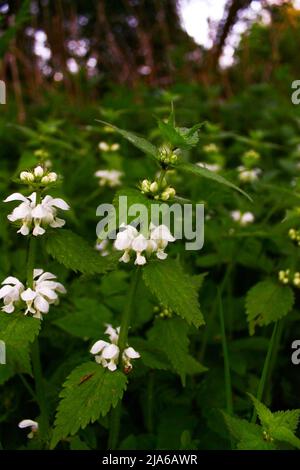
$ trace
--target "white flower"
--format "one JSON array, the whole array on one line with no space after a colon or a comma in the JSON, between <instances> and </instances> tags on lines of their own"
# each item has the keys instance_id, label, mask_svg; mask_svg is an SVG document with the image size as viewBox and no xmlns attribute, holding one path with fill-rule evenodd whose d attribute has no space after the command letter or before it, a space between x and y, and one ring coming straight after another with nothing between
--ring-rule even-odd
<instances>
[{"instance_id":1,"label":"white flower","mask_svg":"<svg viewBox=\"0 0 300 470\"><path fill-rule=\"evenodd\" d=\"M35 178L34 179L34 175L30 172L24 171L20 173L20 180L26 182L31 183L29 182L33 182Z\"/></svg>"},{"instance_id":2,"label":"white flower","mask_svg":"<svg viewBox=\"0 0 300 470\"><path fill-rule=\"evenodd\" d=\"M140 234L133 240L133 241L131 246L132 250L136 252L136 257L135 264L138 265L142 265L146 264L146 260L145 256L142 255L142 252L146 250L148 246L148 242L144 235Z\"/></svg>"},{"instance_id":3,"label":"white flower","mask_svg":"<svg viewBox=\"0 0 300 470\"><path fill-rule=\"evenodd\" d=\"M101 141L103 142L99 142L98 146L100 150L105 151L103 152L109 151L109 145L105 142Z\"/></svg>"},{"instance_id":4,"label":"white flower","mask_svg":"<svg viewBox=\"0 0 300 470\"><path fill-rule=\"evenodd\" d=\"M108 256L109 254L109 240L107 239L105 239L101 241L96 242L95 249L101 253L101 256Z\"/></svg>"},{"instance_id":5,"label":"white flower","mask_svg":"<svg viewBox=\"0 0 300 470\"><path fill-rule=\"evenodd\" d=\"M167 258L167 255L164 251L170 241L174 243L175 239L170 232L167 226L164 225L156 226L151 223L150 226L150 236L146 237L137 231L134 227L129 225L125 226L126 225L121 226L121 231L117 234L117 238L113 246L118 250L125 251L119 261L127 263L130 261L130 254L132 251L136 253L135 265L144 265L147 261L143 253L145 252L149 255L155 252L157 257L162 260Z\"/></svg>"},{"instance_id":6,"label":"white flower","mask_svg":"<svg viewBox=\"0 0 300 470\"><path fill-rule=\"evenodd\" d=\"M240 166L236 169L238 169L239 175L238 175L241 182L252 182L256 181L261 173L261 169L257 168L247 169L243 166Z\"/></svg>"},{"instance_id":7,"label":"white flower","mask_svg":"<svg viewBox=\"0 0 300 470\"><path fill-rule=\"evenodd\" d=\"M42 166L37 166L34 170L34 176L37 178L42 178L44 174L44 170Z\"/></svg>"},{"instance_id":8,"label":"white flower","mask_svg":"<svg viewBox=\"0 0 300 470\"><path fill-rule=\"evenodd\" d=\"M21 295L21 299L26 302L27 308L25 315L31 313L34 318L42 319L42 314L47 314L49 311L50 304L58 303L58 293L65 294L66 290L62 284L55 281L56 277L55 275L49 272L45 272L41 269L35 269L33 275L33 288L27 288Z\"/></svg>"},{"instance_id":9,"label":"white flower","mask_svg":"<svg viewBox=\"0 0 300 470\"><path fill-rule=\"evenodd\" d=\"M25 419L20 422L19 421L18 427L22 429L27 428L31 428L31 432L26 436L30 439L31 439L34 437L34 433L36 433L38 429L38 423L35 421L29 419Z\"/></svg>"},{"instance_id":10,"label":"white flower","mask_svg":"<svg viewBox=\"0 0 300 470\"><path fill-rule=\"evenodd\" d=\"M29 184L34 182L36 183L40 183L43 185L47 185L47 184L56 182L58 178L58 175L54 172L49 172L39 165L32 171L22 171L20 174L20 180Z\"/></svg>"},{"instance_id":11,"label":"white flower","mask_svg":"<svg viewBox=\"0 0 300 470\"><path fill-rule=\"evenodd\" d=\"M97 363L101 364L105 368L107 368L111 371L115 371L117 368L119 362L120 350L118 346L119 335L120 331L120 327L114 328L109 323L104 333L108 335L111 342L110 343L103 340L100 340L95 343L90 350L91 354L95 355L95 359ZM132 369L131 360L139 358L140 354L131 347L127 347L123 352L122 356L122 360L124 367L128 372Z\"/></svg>"},{"instance_id":12,"label":"white flower","mask_svg":"<svg viewBox=\"0 0 300 470\"><path fill-rule=\"evenodd\" d=\"M167 254L164 251L167 246L169 242L173 242L176 240L175 239L170 232L167 226L166 225L162 225L156 226L155 225L151 223L150 226L150 240L152 240L156 245L156 250L155 248L157 258L163 260L167 258Z\"/></svg>"},{"instance_id":13,"label":"white flower","mask_svg":"<svg viewBox=\"0 0 300 470\"><path fill-rule=\"evenodd\" d=\"M36 191L29 196L26 197L19 193L14 193L4 200L4 202L21 201L20 205L14 209L12 213L8 215L8 219L12 222L21 222L21 227L18 232L25 236L29 234L32 228L34 228L32 232L34 236L44 235L45 229L40 225L56 228L62 227L65 223L65 221L56 217L57 209L68 210L69 208L68 204L63 199L57 198L53 198L48 195L38 204L36 204Z\"/></svg>"},{"instance_id":14,"label":"white flower","mask_svg":"<svg viewBox=\"0 0 300 470\"><path fill-rule=\"evenodd\" d=\"M238 222L241 226L245 226L254 222L255 218L253 214L251 212L247 212L243 213L239 210L235 210L230 213L230 214L232 218L235 222Z\"/></svg>"},{"instance_id":15,"label":"white flower","mask_svg":"<svg viewBox=\"0 0 300 470\"><path fill-rule=\"evenodd\" d=\"M14 304L20 300L20 295L24 290L24 286L16 277L9 276L2 282L2 286L3 286L0 290L0 299L3 299L4 305L1 310L7 313L12 313L15 308Z\"/></svg>"},{"instance_id":16,"label":"white flower","mask_svg":"<svg viewBox=\"0 0 300 470\"><path fill-rule=\"evenodd\" d=\"M123 364L126 371L129 372L132 368L131 360L135 359L140 358L140 354L131 347L127 347L123 352L122 357Z\"/></svg>"},{"instance_id":17,"label":"white flower","mask_svg":"<svg viewBox=\"0 0 300 470\"><path fill-rule=\"evenodd\" d=\"M102 186L107 186L111 188L121 185L121 181L120 180L123 175L124 174L120 171L116 170L100 170L95 173L95 176L99 178L99 185Z\"/></svg>"},{"instance_id":18,"label":"white flower","mask_svg":"<svg viewBox=\"0 0 300 470\"><path fill-rule=\"evenodd\" d=\"M220 165L216 163L215 164L211 163L201 162L197 162L196 165L198 165L200 167L205 168L210 171L213 172L218 172L222 169Z\"/></svg>"},{"instance_id":19,"label":"white flower","mask_svg":"<svg viewBox=\"0 0 300 470\"><path fill-rule=\"evenodd\" d=\"M104 333L108 335L111 342L111 343L116 344L118 343L118 340L120 331L120 327L114 328L113 328L111 324L106 324L106 328L107 327Z\"/></svg>"}]
</instances>

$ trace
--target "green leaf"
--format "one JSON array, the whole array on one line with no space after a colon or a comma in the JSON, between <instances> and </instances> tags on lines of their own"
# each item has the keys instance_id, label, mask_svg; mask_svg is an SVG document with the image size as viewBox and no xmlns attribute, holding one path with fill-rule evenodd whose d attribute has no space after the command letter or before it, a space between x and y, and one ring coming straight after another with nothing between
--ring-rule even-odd
<instances>
[{"instance_id":1,"label":"green leaf","mask_svg":"<svg viewBox=\"0 0 300 470\"><path fill-rule=\"evenodd\" d=\"M189 323L198 327L204 324L205 322L199 306L197 290L195 286L195 282L192 277L185 273L179 263L169 258L169 259L162 261L161 260L149 262L143 269L143 276L146 284L162 304L168 307Z\"/></svg>"},{"instance_id":2,"label":"green leaf","mask_svg":"<svg viewBox=\"0 0 300 470\"><path fill-rule=\"evenodd\" d=\"M112 407L116 407L117 403L121 400L127 384L127 378L122 372L118 371L111 372L94 362L89 362L79 366L71 372L63 386L64 387L60 395L62 399L59 404L57 411L54 430L51 443L51 448L54 448L60 440L65 438L70 435L74 435L80 428L85 428L88 424L96 421L100 416L104 416L109 412Z\"/></svg>"},{"instance_id":3,"label":"green leaf","mask_svg":"<svg viewBox=\"0 0 300 470\"><path fill-rule=\"evenodd\" d=\"M96 121L108 126L112 127L115 131L121 135L130 142L136 147L140 150L147 154L153 156L157 161L158 157L158 151L156 147L151 143L144 138L140 137L133 133L117 127L111 124L101 120L96 120Z\"/></svg>"},{"instance_id":4,"label":"green leaf","mask_svg":"<svg viewBox=\"0 0 300 470\"><path fill-rule=\"evenodd\" d=\"M82 238L78 235L68 230L64 230L62 229L49 232L46 243L47 252L52 256L60 263L66 267L76 272L79 271L85 274L101 274L115 268L117 261L117 257L111 256L102 257Z\"/></svg>"},{"instance_id":5,"label":"green leaf","mask_svg":"<svg viewBox=\"0 0 300 470\"><path fill-rule=\"evenodd\" d=\"M261 427L255 424L249 422L245 420L233 417L224 412L222 412L224 419L230 433L238 443L237 444L238 449L243 450L269 450L276 449L275 445L271 442L264 439L263 431Z\"/></svg>"},{"instance_id":6,"label":"green leaf","mask_svg":"<svg viewBox=\"0 0 300 470\"><path fill-rule=\"evenodd\" d=\"M250 393L248 394L253 402L256 411L262 425L267 428L271 425L273 418L272 412L262 403L258 400L251 394Z\"/></svg>"},{"instance_id":7,"label":"green leaf","mask_svg":"<svg viewBox=\"0 0 300 470\"><path fill-rule=\"evenodd\" d=\"M246 299L246 307L247 317L249 324L250 334L253 334L256 325L262 326L267 325L278 320L288 314L288 312L292 309L294 301L294 294L290 287L282 285L269 280L259 282L248 291Z\"/></svg>"},{"instance_id":8,"label":"green leaf","mask_svg":"<svg viewBox=\"0 0 300 470\"><path fill-rule=\"evenodd\" d=\"M105 323L111 323L111 312L103 305L93 298L81 298L75 300L70 313L54 321L54 324L58 326L65 331L75 336L82 338L98 338L104 327Z\"/></svg>"},{"instance_id":9,"label":"green leaf","mask_svg":"<svg viewBox=\"0 0 300 470\"><path fill-rule=\"evenodd\" d=\"M298 449L300 449L300 439L295 436L293 432L289 429L283 426L278 426L280 427L275 427L270 430L270 434L272 438L282 442L285 442L297 448Z\"/></svg>"},{"instance_id":10,"label":"green leaf","mask_svg":"<svg viewBox=\"0 0 300 470\"><path fill-rule=\"evenodd\" d=\"M141 338L134 338L130 337L130 344L139 352L141 356L141 360L144 364L146 366L152 369L167 370L171 368L171 365L167 357L163 351L159 347L159 345L152 343Z\"/></svg>"},{"instance_id":11,"label":"green leaf","mask_svg":"<svg viewBox=\"0 0 300 470\"><path fill-rule=\"evenodd\" d=\"M186 371L186 360L188 353L189 340L188 337L188 324L180 318L172 318L170 319L155 319L154 325L148 333L150 342L157 345L166 355L170 361L174 369L180 376L183 385L185 385Z\"/></svg>"},{"instance_id":12,"label":"green leaf","mask_svg":"<svg viewBox=\"0 0 300 470\"><path fill-rule=\"evenodd\" d=\"M0 313L0 340L2 340L8 345L17 349L22 347L28 343L32 342L38 334L40 329L41 324L40 320L25 315L21 313L14 312L13 314Z\"/></svg>"},{"instance_id":13,"label":"green leaf","mask_svg":"<svg viewBox=\"0 0 300 470\"><path fill-rule=\"evenodd\" d=\"M222 176L216 173L210 171L206 168L198 166L188 162L180 162L173 167L184 172L191 173L195 175L209 179L215 182L226 186L237 191L243 195L252 202L252 198L244 191L226 179Z\"/></svg>"},{"instance_id":14,"label":"green leaf","mask_svg":"<svg viewBox=\"0 0 300 470\"><path fill-rule=\"evenodd\" d=\"M300 415L300 409L296 409L292 410L274 412L273 415L273 419L274 425L275 427L284 426L291 430L292 432L296 432L298 426Z\"/></svg>"}]
</instances>

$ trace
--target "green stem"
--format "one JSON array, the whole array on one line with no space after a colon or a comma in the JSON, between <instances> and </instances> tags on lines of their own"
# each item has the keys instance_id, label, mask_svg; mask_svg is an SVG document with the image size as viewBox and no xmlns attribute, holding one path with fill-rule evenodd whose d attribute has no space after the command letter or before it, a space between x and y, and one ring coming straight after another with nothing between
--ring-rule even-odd
<instances>
[{"instance_id":1,"label":"green stem","mask_svg":"<svg viewBox=\"0 0 300 470\"><path fill-rule=\"evenodd\" d=\"M120 361L122 361L122 356L123 352L127 345L128 335L129 328L131 315L137 287L140 272L140 268L136 268L133 274L127 300L126 306L122 316L118 344L120 351ZM113 410L112 409L111 416L110 427L108 443L108 450L115 450L117 447L119 436L121 415L121 411L122 405L121 400Z\"/></svg>"},{"instance_id":2,"label":"green stem","mask_svg":"<svg viewBox=\"0 0 300 470\"><path fill-rule=\"evenodd\" d=\"M262 401L264 395L265 387L269 374L272 356L273 354L275 344L276 346L277 339L276 341L278 330L278 322L275 322L272 335L269 344L267 353L264 364L263 369L258 388L257 393L257 397L256 395L257 400ZM257 414L255 409L254 409L252 417L251 422L254 423L256 422Z\"/></svg>"},{"instance_id":3,"label":"green stem","mask_svg":"<svg viewBox=\"0 0 300 470\"><path fill-rule=\"evenodd\" d=\"M158 186L159 192L162 188L163 181L165 177L167 171L163 169L162 169L159 176L158 181Z\"/></svg>"},{"instance_id":4,"label":"green stem","mask_svg":"<svg viewBox=\"0 0 300 470\"><path fill-rule=\"evenodd\" d=\"M32 346L32 364L33 372L35 383L35 390L36 396L40 411L39 429L41 440L47 440L49 427L48 409L47 407L45 391L40 358L39 345L38 338L36 338ZM33 288L33 273L35 265L36 251L36 240L34 237L30 237L29 244L27 262L27 283L28 287Z\"/></svg>"},{"instance_id":5,"label":"green stem","mask_svg":"<svg viewBox=\"0 0 300 470\"><path fill-rule=\"evenodd\" d=\"M230 365L226 335L223 307L220 290L219 288L218 293L219 310L220 318L221 331L222 341L222 345L224 361L224 369L225 383L226 401L226 405L227 413L231 415L233 414L232 390L231 380Z\"/></svg>"}]
</instances>

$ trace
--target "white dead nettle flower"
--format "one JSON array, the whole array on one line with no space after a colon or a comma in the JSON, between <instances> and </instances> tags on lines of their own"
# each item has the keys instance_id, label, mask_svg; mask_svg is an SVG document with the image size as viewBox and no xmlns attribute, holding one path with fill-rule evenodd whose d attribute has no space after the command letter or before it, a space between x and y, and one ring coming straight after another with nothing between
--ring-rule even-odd
<instances>
[{"instance_id":1,"label":"white dead nettle flower","mask_svg":"<svg viewBox=\"0 0 300 470\"><path fill-rule=\"evenodd\" d=\"M117 368L119 362L120 350L118 346L119 335L120 331L120 327L114 328L110 325L106 325L107 327L105 332L109 337L110 343L106 341L102 340L97 341L92 347L90 351L95 357L96 362L100 364L105 368L107 368L111 371L115 371ZM131 347L127 347L123 352L122 357L122 362L127 371L130 371L132 368L131 360L139 358L140 354Z\"/></svg>"},{"instance_id":2,"label":"white dead nettle flower","mask_svg":"<svg viewBox=\"0 0 300 470\"><path fill-rule=\"evenodd\" d=\"M245 226L254 222L255 218L253 214L252 213L248 211L248 212L243 213L239 210L235 210L231 212L230 213L231 217L234 221L239 223L241 226Z\"/></svg>"},{"instance_id":3,"label":"white dead nettle flower","mask_svg":"<svg viewBox=\"0 0 300 470\"><path fill-rule=\"evenodd\" d=\"M114 246L117 250L124 251L120 261L127 263L130 261L130 254L132 251L136 253L135 265L143 265L148 261L143 253L150 255L156 253L157 258L162 260L167 258L167 255L164 251L170 241L174 243L175 239L170 232L167 226L163 225L157 226L151 223L150 226L150 231L148 237L145 236L137 231L137 229L130 225L121 225L121 230L118 234Z\"/></svg>"},{"instance_id":4,"label":"white dead nettle flower","mask_svg":"<svg viewBox=\"0 0 300 470\"><path fill-rule=\"evenodd\" d=\"M101 256L107 256L110 254L109 247L109 241L108 239L104 239L104 240L97 241L96 246L95 244L95 249L101 253Z\"/></svg>"},{"instance_id":5,"label":"white dead nettle flower","mask_svg":"<svg viewBox=\"0 0 300 470\"><path fill-rule=\"evenodd\" d=\"M28 288L23 292L21 294L21 299L26 303L27 307L25 314L31 313L34 318L42 319L42 314L47 314L51 304L58 304L59 300L58 293L65 294L66 290L62 284L56 281L56 276L49 272L45 272L41 269L34 269L33 278L34 279L32 288Z\"/></svg>"},{"instance_id":6,"label":"white dead nettle flower","mask_svg":"<svg viewBox=\"0 0 300 470\"><path fill-rule=\"evenodd\" d=\"M54 172L50 172L39 165L32 171L24 171L20 173L20 180L29 184L32 183L41 183L42 185L46 185L51 183L55 183L58 179L58 175Z\"/></svg>"},{"instance_id":7,"label":"white dead nettle flower","mask_svg":"<svg viewBox=\"0 0 300 470\"><path fill-rule=\"evenodd\" d=\"M31 229L34 236L44 235L45 229L41 226L56 228L62 227L65 223L65 221L57 217L57 209L68 210L69 208L68 204L61 198L53 198L48 195L43 198L39 204L37 204L36 197L36 191L29 196L26 197L19 193L14 193L4 200L4 202L21 201L20 205L14 209L12 213L8 215L8 219L12 222L21 222L21 227L18 232L25 236L30 233Z\"/></svg>"},{"instance_id":8,"label":"white dead nettle flower","mask_svg":"<svg viewBox=\"0 0 300 470\"><path fill-rule=\"evenodd\" d=\"M212 172L219 172L222 168L219 164L215 163L197 162L196 165L200 167L205 168L208 170Z\"/></svg>"},{"instance_id":9,"label":"white dead nettle flower","mask_svg":"<svg viewBox=\"0 0 300 470\"><path fill-rule=\"evenodd\" d=\"M123 174L121 171L115 170L100 170L95 173L95 176L99 178L99 184L101 187L106 186L113 188L121 185L121 181L120 181Z\"/></svg>"},{"instance_id":10,"label":"white dead nettle flower","mask_svg":"<svg viewBox=\"0 0 300 470\"><path fill-rule=\"evenodd\" d=\"M35 436L34 435L38 430L38 422L34 421L30 419L25 419L18 423L18 427L22 429L28 428L32 429L31 430L27 436L30 440L31 439Z\"/></svg>"},{"instance_id":11,"label":"white dead nettle flower","mask_svg":"<svg viewBox=\"0 0 300 470\"><path fill-rule=\"evenodd\" d=\"M241 182L252 182L257 181L260 174L261 174L261 170L260 168L256 168L248 169L243 166L239 166L237 169L239 173L238 177Z\"/></svg>"},{"instance_id":12,"label":"white dead nettle flower","mask_svg":"<svg viewBox=\"0 0 300 470\"><path fill-rule=\"evenodd\" d=\"M115 152L119 150L120 148L120 147L119 143L107 144L109 143L105 142L101 141L103 142L99 142L98 146L101 151L107 152L112 151L110 152Z\"/></svg>"},{"instance_id":13,"label":"white dead nettle flower","mask_svg":"<svg viewBox=\"0 0 300 470\"><path fill-rule=\"evenodd\" d=\"M25 288L23 284L15 277L9 276L2 282L2 286L3 286L0 290L0 299L4 299L3 300L4 305L1 310L7 313L12 313L15 308L14 304L20 301L20 297Z\"/></svg>"}]
</instances>

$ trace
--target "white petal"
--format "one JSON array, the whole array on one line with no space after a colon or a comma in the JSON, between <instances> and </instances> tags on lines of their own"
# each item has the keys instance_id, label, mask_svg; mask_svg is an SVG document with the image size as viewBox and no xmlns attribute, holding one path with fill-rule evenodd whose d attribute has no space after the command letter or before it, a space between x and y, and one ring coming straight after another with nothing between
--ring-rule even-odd
<instances>
[{"instance_id":1,"label":"white petal","mask_svg":"<svg viewBox=\"0 0 300 470\"><path fill-rule=\"evenodd\" d=\"M27 198L21 194L19 193L14 193L12 194L6 198L3 202L6 202L17 201L15 200L20 201L27 202Z\"/></svg>"},{"instance_id":2,"label":"white petal","mask_svg":"<svg viewBox=\"0 0 300 470\"><path fill-rule=\"evenodd\" d=\"M22 300L26 301L24 302L29 302L35 299L36 295L37 295L35 291L34 291L30 288L26 289L21 295Z\"/></svg>"},{"instance_id":3,"label":"white petal","mask_svg":"<svg viewBox=\"0 0 300 470\"><path fill-rule=\"evenodd\" d=\"M124 350L124 354L130 359L133 359L140 358L140 354L131 347L129 347Z\"/></svg>"},{"instance_id":4,"label":"white petal","mask_svg":"<svg viewBox=\"0 0 300 470\"><path fill-rule=\"evenodd\" d=\"M62 210L69 210L70 208L70 207L63 199L59 198L54 198L51 203L51 205L56 207Z\"/></svg>"},{"instance_id":5,"label":"white petal","mask_svg":"<svg viewBox=\"0 0 300 470\"><path fill-rule=\"evenodd\" d=\"M13 313L14 309L14 307L13 303L10 303L2 307L2 311L6 312L7 313Z\"/></svg>"},{"instance_id":6,"label":"white petal","mask_svg":"<svg viewBox=\"0 0 300 470\"><path fill-rule=\"evenodd\" d=\"M100 340L95 343L94 344L90 350L90 353L93 354L97 354L103 350L105 346L106 347L109 346L109 343L105 342L107 341Z\"/></svg>"},{"instance_id":7,"label":"white petal","mask_svg":"<svg viewBox=\"0 0 300 470\"><path fill-rule=\"evenodd\" d=\"M44 269L34 269L33 273L33 277L34 279L39 276L41 276L44 271L42 270Z\"/></svg>"},{"instance_id":8,"label":"white petal","mask_svg":"<svg viewBox=\"0 0 300 470\"><path fill-rule=\"evenodd\" d=\"M44 229L38 225L36 225L32 233L33 233L34 236L39 236L44 234L45 233L45 229Z\"/></svg>"},{"instance_id":9,"label":"white petal","mask_svg":"<svg viewBox=\"0 0 300 470\"><path fill-rule=\"evenodd\" d=\"M37 279L38 284L40 282L48 281L46 280L56 279L56 275L53 274L49 272L43 272L43 270L41 270L40 276L38 280Z\"/></svg>"},{"instance_id":10,"label":"white petal","mask_svg":"<svg viewBox=\"0 0 300 470\"><path fill-rule=\"evenodd\" d=\"M31 212L33 218L42 219L46 214L47 216L47 212L45 212L45 208L41 205L43 204L39 204L32 210L32 214Z\"/></svg>"},{"instance_id":11,"label":"white petal","mask_svg":"<svg viewBox=\"0 0 300 470\"><path fill-rule=\"evenodd\" d=\"M41 177L43 176L44 172L44 171L43 167L39 165L40 166L37 166L34 170L34 174L35 176L40 178Z\"/></svg>"},{"instance_id":12,"label":"white petal","mask_svg":"<svg viewBox=\"0 0 300 470\"><path fill-rule=\"evenodd\" d=\"M138 252L137 255L135 262L135 265L145 265L146 263L146 258L140 254Z\"/></svg>"},{"instance_id":13,"label":"white petal","mask_svg":"<svg viewBox=\"0 0 300 470\"><path fill-rule=\"evenodd\" d=\"M147 247L148 243L146 238L141 234L140 234L133 240L132 245L132 249L137 252L141 252L145 250Z\"/></svg>"},{"instance_id":14,"label":"white petal","mask_svg":"<svg viewBox=\"0 0 300 470\"><path fill-rule=\"evenodd\" d=\"M66 288L60 283L56 283L56 285L55 290L60 293L62 294L66 294L67 292Z\"/></svg>"},{"instance_id":15,"label":"white petal","mask_svg":"<svg viewBox=\"0 0 300 470\"><path fill-rule=\"evenodd\" d=\"M105 359L117 359L119 354L119 348L118 346L114 344L110 344L109 346L105 347L102 353L102 357Z\"/></svg>"},{"instance_id":16,"label":"white petal","mask_svg":"<svg viewBox=\"0 0 300 470\"><path fill-rule=\"evenodd\" d=\"M28 195L28 200L29 198L32 203L34 207L36 204L36 192L33 192L29 197Z\"/></svg>"},{"instance_id":17,"label":"white petal","mask_svg":"<svg viewBox=\"0 0 300 470\"><path fill-rule=\"evenodd\" d=\"M12 286L8 285L3 286L0 290L0 299L1 299L9 294L12 290Z\"/></svg>"},{"instance_id":18,"label":"white petal","mask_svg":"<svg viewBox=\"0 0 300 470\"><path fill-rule=\"evenodd\" d=\"M48 313L49 309L49 303L43 296L39 295L37 295L34 301L34 305L37 310L43 313Z\"/></svg>"},{"instance_id":19,"label":"white petal","mask_svg":"<svg viewBox=\"0 0 300 470\"><path fill-rule=\"evenodd\" d=\"M118 260L123 262L126 263L130 262L130 256L127 250L126 250L122 256L122 257Z\"/></svg>"},{"instance_id":20,"label":"white petal","mask_svg":"<svg viewBox=\"0 0 300 470\"><path fill-rule=\"evenodd\" d=\"M23 224L19 230L18 229L17 233L21 233L23 236L27 236L28 235L30 231L28 226L27 224Z\"/></svg>"},{"instance_id":21,"label":"white petal","mask_svg":"<svg viewBox=\"0 0 300 470\"><path fill-rule=\"evenodd\" d=\"M2 283L2 285L7 284L18 285L16 286L21 285L23 284L16 278L16 277L10 276L6 278Z\"/></svg>"},{"instance_id":22,"label":"white petal","mask_svg":"<svg viewBox=\"0 0 300 470\"><path fill-rule=\"evenodd\" d=\"M65 220L60 218L56 217L52 223L49 225L53 228L60 228L64 226L66 222Z\"/></svg>"},{"instance_id":23,"label":"white petal","mask_svg":"<svg viewBox=\"0 0 300 470\"><path fill-rule=\"evenodd\" d=\"M25 419L20 422L19 421L18 427L24 429L22 428L33 427L35 429L39 428L38 427L38 423L35 421L29 419Z\"/></svg>"},{"instance_id":24,"label":"white petal","mask_svg":"<svg viewBox=\"0 0 300 470\"><path fill-rule=\"evenodd\" d=\"M47 298L51 300L55 300L59 297L58 296L54 290L53 290L43 286L38 289L38 293Z\"/></svg>"},{"instance_id":25,"label":"white petal","mask_svg":"<svg viewBox=\"0 0 300 470\"><path fill-rule=\"evenodd\" d=\"M157 251L156 255L158 259L163 260L164 260L168 257L167 253L163 252L165 251L160 250L158 251Z\"/></svg>"},{"instance_id":26,"label":"white petal","mask_svg":"<svg viewBox=\"0 0 300 470\"><path fill-rule=\"evenodd\" d=\"M116 370L117 368L116 364L114 362L110 362L107 364L107 368L111 371L112 371L112 372Z\"/></svg>"}]
</instances>

